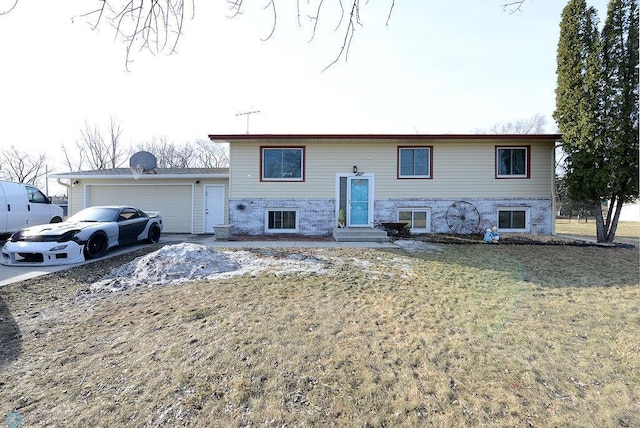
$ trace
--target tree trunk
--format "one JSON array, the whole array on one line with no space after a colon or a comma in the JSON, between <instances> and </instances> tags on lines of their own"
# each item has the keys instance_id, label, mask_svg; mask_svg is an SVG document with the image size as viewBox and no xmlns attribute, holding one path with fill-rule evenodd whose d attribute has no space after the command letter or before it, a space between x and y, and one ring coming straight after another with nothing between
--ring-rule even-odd
<instances>
[{"instance_id":1,"label":"tree trunk","mask_svg":"<svg viewBox=\"0 0 640 428\"><path fill-rule=\"evenodd\" d=\"M600 202L595 202L595 212L596 226L597 242L610 243L614 241L617 228L618 222L623 204L621 197L614 197L610 202L610 208L607 214L606 222L605 220Z\"/></svg>"},{"instance_id":2,"label":"tree trunk","mask_svg":"<svg viewBox=\"0 0 640 428\"><path fill-rule=\"evenodd\" d=\"M606 242L612 242L614 241L618 223L621 212L623 205L623 199L620 197L616 197L615 208L613 215L613 217L611 220L611 209L609 212L609 228ZM613 201L611 207L613 209Z\"/></svg>"},{"instance_id":3,"label":"tree trunk","mask_svg":"<svg viewBox=\"0 0 640 428\"><path fill-rule=\"evenodd\" d=\"M602 206L600 202L596 201L594 205L594 211L596 223L596 228L597 242L606 242L607 233L603 216Z\"/></svg>"}]
</instances>

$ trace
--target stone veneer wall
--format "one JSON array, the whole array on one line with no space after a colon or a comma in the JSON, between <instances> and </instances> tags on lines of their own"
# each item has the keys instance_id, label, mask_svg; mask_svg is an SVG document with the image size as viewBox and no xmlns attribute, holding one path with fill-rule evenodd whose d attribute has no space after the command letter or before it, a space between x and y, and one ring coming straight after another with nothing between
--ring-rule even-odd
<instances>
[{"instance_id":1,"label":"stone veneer wall","mask_svg":"<svg viewBox=\"0 0 640 428\"><path fill-rule=\"evenodd\" d=\"M245 235L256 235L265 233L265 209L270 208L294 208L298 210L299 233L303 235L328 235L336 225L335 216L335 199L230 199L229 204L230 223L234 224L234 233ZM552 224L554 218L552 199L531 199L493 198L491 199L464 199L474 205L480 214L479 232L485 229L497 225L497 209L502 207L529 208L530 224L535 226L535 232L548 235L552 234ZM446 210L459 199L433 199L405 198L403 199L394 199L376 200L374 204L374 223L397 222L397 208L429 208L431 215L431 233L451 233L446 221Z\"/></svg>"},{"instance_id":2,"label":"stone veneer wall","mask_svg":"<svg viewBox=\"0 0 640 428\"><path fill-rule=\"evenodd\" d=\"M478 210L480 217L479 232L497 225L497 210L504 207L517 208L529 208L529 222L531 226L535 225L535 232L548 235L552 234L552 224L554 220L553 205L551 199L525 199L503 198L493 198L491 199L465 199L464 201L471 203ZM446 214L449 207L459 199L432 199L428 200L416 198L410 199L375 200L375 222L397 222L397 208L429 208L431 215L431 233L451 233L446 221Z\"/></svg>"},{"instance_id":3,"label":"stone veneer wall","mask_svg":"<svg viewBox=\"0 0 640 428\"><path fill-rule=\"evenodd\" d=\"M298 210L298 233L304 235L330 235L335 224L334 220L335 214L335 199L230 199L229 204L229 211L230 223L234 224L234 233L244 235L256 235L265 233L265 211L272 208L281 209L294 208Z\"/></svg>"}]
</instances>

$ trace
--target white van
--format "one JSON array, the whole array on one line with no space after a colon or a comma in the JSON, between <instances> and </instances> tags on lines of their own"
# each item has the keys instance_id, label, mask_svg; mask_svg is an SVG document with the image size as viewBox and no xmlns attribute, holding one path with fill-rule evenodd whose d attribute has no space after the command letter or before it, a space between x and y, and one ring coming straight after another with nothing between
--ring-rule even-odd
<instances>
[{"instance_id":1,"label":"white van","mask_svg":"<svg viewBox=\"0 0 640 428\"><path fill-rule=\"evenodd\" d=\"M51 203L51 199L35 187L21 183L17 183L4 181L0 181L0 234L13 233L25 227L41 224L50 223L61 222L63 218L63 210L60 206Z\"/></svg>"}]
</instances>

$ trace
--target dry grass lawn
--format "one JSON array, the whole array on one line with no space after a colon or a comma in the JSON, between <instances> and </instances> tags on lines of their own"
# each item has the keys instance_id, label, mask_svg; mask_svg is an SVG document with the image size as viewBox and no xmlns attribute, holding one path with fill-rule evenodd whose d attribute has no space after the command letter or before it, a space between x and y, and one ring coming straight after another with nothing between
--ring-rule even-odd
<instances>
[{"instance_id":1,"label":"dry grass lawn","mask_svg":"<svg viewBox=\"0 0 640 428\"><path fill-rule=\"evenodd\" d=\"M556 233L587 237L595 239L596 237L596 227L595 220L591 219L587 222L579 221L575 219L556 219ZM619 222L616 231L616 242L621 240L617 238L640 238L640 222L628 222Z\"/></svg>"},{"instance_id":2,"label":"dry grass lawn","mask_svg":"<svg viewBox=\"0 0 640 428\"><path fill-rule=\"evenodd\" d=\"M448 245L443 253L408 254L401 251L302 249L282 250L282 257L294 252L326 259L334 273L277 276L270 274L131 290L120 294L88 294L89 284L98 278L97 264L0 288L0 414L17 413L26 426L162 426L279 427L310 426L366 426L617 427L640 427L640 298L638 250L588 247L504 245Z\"/></svg>"}]
</instances>

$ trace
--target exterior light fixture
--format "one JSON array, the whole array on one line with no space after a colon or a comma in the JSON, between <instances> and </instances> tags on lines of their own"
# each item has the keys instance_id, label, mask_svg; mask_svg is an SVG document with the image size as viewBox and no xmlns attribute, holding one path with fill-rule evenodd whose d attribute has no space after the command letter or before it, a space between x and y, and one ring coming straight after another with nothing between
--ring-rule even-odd
<instances>
[{"instance_id":1,"label":"exterior light fixture","mask_svg":"<svg viewBox=\"0 0 640 428\"><path fill-rule=\"evenodd\" d=\"M355 164L353 167L353 173L356 174L358 172L358 168Z\"/></svg>"}]
</instances>

